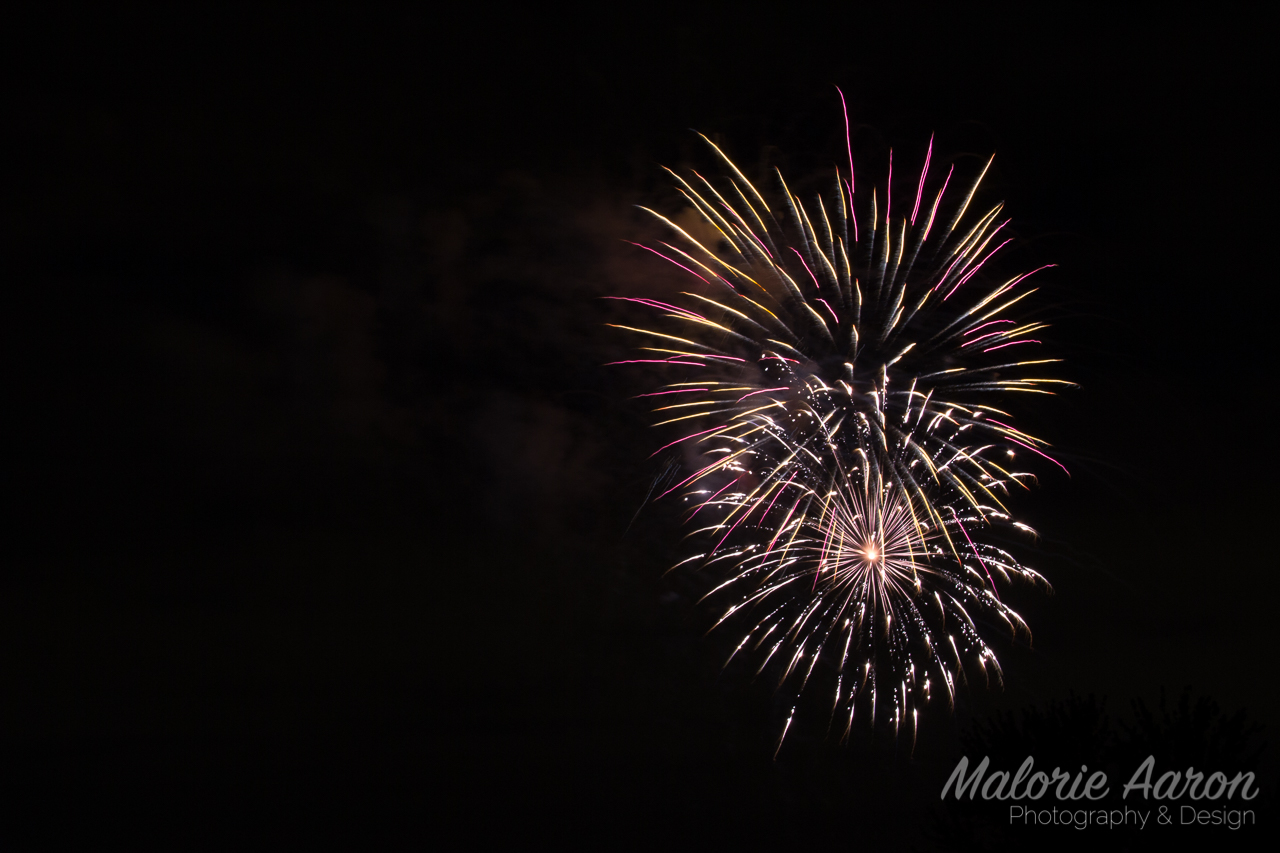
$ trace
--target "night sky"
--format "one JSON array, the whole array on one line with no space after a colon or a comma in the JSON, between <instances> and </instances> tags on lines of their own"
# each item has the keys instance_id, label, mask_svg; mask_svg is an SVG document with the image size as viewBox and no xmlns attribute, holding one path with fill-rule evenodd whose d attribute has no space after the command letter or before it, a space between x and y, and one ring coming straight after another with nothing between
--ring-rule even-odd
<instances>
[{"instance_id":1,"label":"night sky","mask_svg":"<svg viewBox=\"0 0 1280 853\"><path fill-rule=\"evenodd\" d=\"M901 841L902 849L1004 849L999 819L939 807L940 784L966 749L1114 767L1113 785L1155 741L1208 767L1257 770L1266 801L1277 781L1272 751L1256 752L1277 730L1274 426L1274 59L1261 20L1040 10L998 14L957 7L819 13L748 3L690 15L631 6L577 16L484 9L382 13L328 7L277 13L48 11L7 25L3 247L9 507L0 607L0 836L11 849L53 849L72 839L129 839L186 849L328 841L373 849L562 839L605 849L719 839L728 848ZM813 175L845 156L837 84L847 93L859 156L918 164L927 140L960 163L997 153L984 193L1014 218L1003 270L1051 264L1032 308L1078 389L1021 406L1019 422L1053 442L1071 477L1047 465L1017 511L1043 534L1023 555L1055 588L1012 592L1035 644L996 639L1007 686L963 691L954 710L930 706L916 746L865 732L843 748L817 728L801 730L771 759L784 709L767 682L717 673L733 638L707 633L713 611L695 606L705 579L664 571L686 553L677 515L657 504L638 513L659 469L639 375L604 366L630 343L609 329L608 295L638 293L668 272L624 241L660 237L634 205L677 207L661 165L715 168L693 130L708 133L744 164ZM1161 835L1042 829L1022 841L1166 846L1186 830ZM1209 836L1226 850L1244 841L1220 828ZM1275 836L1275 813L1263 806L1258 831Z\"/></svg>"}]
</instances>

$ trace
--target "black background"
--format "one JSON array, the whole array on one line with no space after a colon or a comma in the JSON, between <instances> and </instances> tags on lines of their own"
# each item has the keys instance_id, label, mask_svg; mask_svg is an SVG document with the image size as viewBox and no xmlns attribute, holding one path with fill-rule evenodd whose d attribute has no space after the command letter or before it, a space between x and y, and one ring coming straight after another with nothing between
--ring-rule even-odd
<instances>
[{"instance_id":1,"label":"black background","mask_svg":"<svg viewBox=\"0 0 1280 853\"><path fill-rule=\"evenodd\" d=\"M741 4L696 12L640 8L514 14L500 7L380 12L326 6L286 11L45 11L9 25L3 237L10 508L0 616L1 835L37 850L74 838L139 838L194 847L321 838L377 848L457 839L569 837L603 848L707 838L735 844L896 839L909 849L958 846L961 830L936 808L938 790L972 728L999 713L1095 694L1115 719L1184 689L1275 730L1273 490L1274 71L1261 20L1171 13L1109 17L1060 7L997 13L954 7L804 9ZM690 128L711 134L744 164L779 163L790 176L827 168L844 155L836 83L848 94L860 152L917 165L929 134L960 163L997 152L986 199L1007 201L1018 239L1005 257L1010 269L1055 262L1036 298L1077 390L1025 408L1024 424L1053 441L1073 476L1048 468L1020 511L1044 536L1026 557L1054 583L1055 594L1019 593L1036 644L999 643L1007 688L964 692L954 713L931 707L916 746L864 735L848 748L804 730L772 761L780 711L767 685L717 675L725 638L704 637L709 612L695 607L697 580L662 574L682 553L675 521L659 507L633 518L657 472L637 377L599 366L622 350L598 295L639 292L664 272L622 240L653 237L633 204L674 204L659 165L712 165ZM1265 790L1276 778L1265 752L1259 768Z\"/></svg>"}]
</instances>

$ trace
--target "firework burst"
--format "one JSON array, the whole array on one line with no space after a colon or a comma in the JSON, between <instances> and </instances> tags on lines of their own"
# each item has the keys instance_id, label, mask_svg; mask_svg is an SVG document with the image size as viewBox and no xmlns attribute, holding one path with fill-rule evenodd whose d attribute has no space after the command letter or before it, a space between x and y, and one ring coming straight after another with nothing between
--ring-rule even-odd
<instances>
[{"instance_id":1,"label":"firework burst","mask_svg":"<svg viewBox=\"0 0 1280 853\"><path fill-rule=\"evenodd\" d=\"M920 705L941 693L950 702L966 670L999 677L999 665L978 629L997 622L1017 634L1027 626L1000 598L996 581L1043 580L996 544L1006 531L1032 531L1011 518L1005 503L1011 490L1026 488L1033 475L1013 469L1018 458L1056 462L1043 441L1014 427L1011 414L994 405L1020 394L1048 394L1068 382L1041 375L1057 359L1018 356L1036 350L1042 323L1018 321L1013 310L1033 291L1026 281L1039 269L995 282L984 273L990 259L1008 242L1001 205L974 213L970 205L991 161L960 192L954 167L931 174L932 142L905 204L894 205L892 151L885 185L857 193L850 145L847 175L839 169L829 193L806 200L791 192L779 171L773 203L708 139L726 170L718 180L672 174L681 195L703 220L712 240L699 240L673 221L649 210L675 237L643 248L680 268L693 286L676 301L618 297L656 311L665 319L654 327L620 326L645 342L633 363L655 364L671 374L664 387L642 396L656 403L657 425L682 430L660 449L683 454L688 474L657 498L682 499L705 549L683 562L720 572L723 579L707 597L725 607L717 625L735 626L742 634L730 658L752 658L757 674L772 668L797 697L818 674L831 685L831 716L847 737L858 710L914 733Z\"/></svg>"}]
</instances>

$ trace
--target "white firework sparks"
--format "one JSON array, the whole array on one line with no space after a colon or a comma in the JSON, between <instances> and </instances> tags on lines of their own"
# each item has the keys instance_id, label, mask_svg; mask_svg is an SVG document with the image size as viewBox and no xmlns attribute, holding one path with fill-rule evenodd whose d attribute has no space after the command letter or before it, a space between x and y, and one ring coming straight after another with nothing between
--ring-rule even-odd
<instances>
[{"instance_id":1,"label":"white firework sparks","mask_svg":"<svg viewBox=\"0 0 1280 853\"><path fill-rule=\"evenodd\" d=\"M1047 443L1014 427L1012 415L995 405L1016 394L1048 394L1069 382L1040 374L1057 359L1009 357L1041 343L1032 336L1046 324L1016 320L1010 313L1031 291L1028 272L993 284L983 274L989 260L1006 242L1000 205L973 216L969 208L990 161L955 204L948 197L954 166L938 182L930 173L932 141L907 212L893 208L892 157L884 191L856 195L850 154L849 175L837 174L831 194L804 201L790 191L779 172L774 206L709 139L728 171L718 185L697 174L676 178L678 189L716 237L711 246L655 212L677 239L646 248L693 276L679 303L629 297L671 321L657 328L620 326L644 339L640 357L623 362L659 364L673 376L653 397L659 425L679 424L685 432L663 446L683 452L689 475L658 498L682 494L710 547L685 561L724 573L710 598L729 602L718 624L740 626L743 634L731 658L755 655L759 673L772 666L798 696L822 665L833 688L832 713L848 736L858 707L865 705L872 719L915 728L919 705L941 692L950 701L967 668L1000 675L994 653L979 632L979 624L997 622L1025 632L1023 620L998 597L997 580L1043 580L991 541L1004 529L1031 530L1011 518L1005 502L1011 489L1025 489L1032 474L1013 470L1016 457L1048 460Z\"/></svg>"}]
</instances>

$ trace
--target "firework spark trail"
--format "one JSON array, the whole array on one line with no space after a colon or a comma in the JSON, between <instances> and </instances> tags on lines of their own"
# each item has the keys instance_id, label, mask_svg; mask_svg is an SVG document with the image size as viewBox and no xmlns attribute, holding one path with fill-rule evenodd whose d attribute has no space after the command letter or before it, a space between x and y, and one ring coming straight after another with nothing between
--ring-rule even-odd
<instances>
[{"instance_id":1,"label":"firework spark trail","mask_svg":"<svg viewBox=\"0 0 1280 853\"><path fill-rule=\"evenodd\" d=\"M666 326L616 326L642 339L641 357L620 362L659 365L673 374L667 385L639 397L654 398L660 425L678 423L688 430L659 449L680 448L690 473L654 500L683 491L690 521L702 514L709 550L690 558L723 578L706 597L727 603L716 626L734 624L744 633L730 656L756 654L759 674L773 664L798 698L823 661L834 687L830 714L845 721L842 737L848 737L860 702L873 722L910 723L914 740L918 710L941 680L949 704L967 666L1001 674L994 653L978 632L978 623L999 621L1017 634L1026 624L998 595L995 577L1044 581L992 542L1007 530L1033 531L1010 517L1005 500L1034 476L1005 467L1023 449L1067 469L1046 452L1047 443L1011 425L1012 415L992 405L997 394L1048 393L1071 382L1027 374L1058 359L1008 360L1009 347L1038 344L1043 323L1020 323L1008 313L1035 289L1016 288L1045 266L992 285L985 277L988 263L1007 243L1001 203L973 218L968 213L991 159L950 211L945 197L956 170L950 167L930 204L931 137L908 215L893 216L890 171L881 212L874 185L867 199L856 196L850 143L848 177L837 171L832 194L805 202L778 175L778 201L773 206L726 154L703 136L728 170L719 187L696 172L691 182L670 171L680 193L718 237L710 246L654 211L648 211L677 235L679 245L641 246L693 277L687 307L659 300L615 297L660 312ZM794 700L778 745L793 726Z\"/></svg>"}]
</instances>

